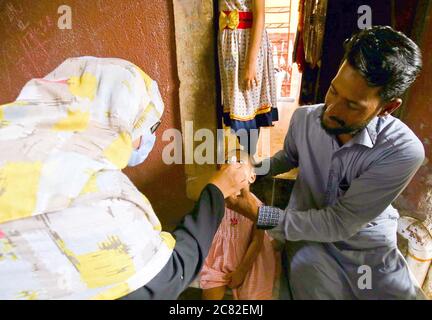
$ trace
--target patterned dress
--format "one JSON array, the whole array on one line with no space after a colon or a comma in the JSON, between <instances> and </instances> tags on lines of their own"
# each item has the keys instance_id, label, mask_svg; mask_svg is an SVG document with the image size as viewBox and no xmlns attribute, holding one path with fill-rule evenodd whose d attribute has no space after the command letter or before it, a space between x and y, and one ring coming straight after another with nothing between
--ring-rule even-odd
<instances>
[{"instance_id":1,"label":"patterned dress","mask_svg":"<svg viewBox=\"0 0 432 320\"><path fill-rule=\"evenodd\" d=\"M249 90L244 90L243 83L243 76L251 34L251 29L232 29L226 28L219 31L218 46L219 66L220 70L222 89L222 96L224 108L224 121L227 126L231 126L232 130L245 129L254 129L264 126L271 126L273 121L278 121L278 116L276 105L276 91L273 61L271 48L267 32L264 29L260 48L258 53L256 69L257 75L258 85ZM248 12L252 11L252 0L219 0L219 11L231 11Z\"/></svg>"}]
</instances>

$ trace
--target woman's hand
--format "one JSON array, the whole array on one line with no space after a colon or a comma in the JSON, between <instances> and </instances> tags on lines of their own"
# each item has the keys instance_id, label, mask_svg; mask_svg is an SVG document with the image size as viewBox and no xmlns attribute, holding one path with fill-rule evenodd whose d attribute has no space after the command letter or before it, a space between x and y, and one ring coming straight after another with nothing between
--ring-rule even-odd
<instances>
[{"instance_id":1,"label":"woman's hand","mask_svg":"<svg viewBox=\"0 0 432 320\"><path fill-rule=\"evenodd\" d=\"M225 199L230 196L239 193L242 188L248 188L250 171L246 164L236 163L235 164L225 165L213 175L209 182L215 185L223 194Z\"/></svg>"},{"instance_id":2,"label":"woman's hand","mask_svg":"<svg viewBox=\"0 0 432 320\"><path fill-rule=\"evenodd\" d=\"M252 63L247 63L244 72L243 82L245 90L251 90L253 87L258 85L258 81L256 71L256 63L254 62L250 62Z\"/></svg>"}]
</instances>

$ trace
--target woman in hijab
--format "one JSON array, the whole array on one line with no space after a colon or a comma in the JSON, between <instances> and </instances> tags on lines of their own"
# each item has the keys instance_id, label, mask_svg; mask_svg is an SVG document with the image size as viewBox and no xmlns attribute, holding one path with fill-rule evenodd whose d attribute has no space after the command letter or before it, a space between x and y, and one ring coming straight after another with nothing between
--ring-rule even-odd
<instances>
[{"instance_id":1,"label":"woman in hijab","mask_svg":"<svg viewBox=\"0 0 432 320\"><path fill-rule=\"evenodd\" d=\"M135 65L125 60L109 58L81 57L68 59L43 79L33 79L26 84L15 101L0 107L0 299L118 299L175 299L198 274L224 212L224 199L247 185L246 169L239 163L216 173L203 191L191 214L187 215L172 235L162 231L161 225L148 200L120 170L129 165L136 165L143 162L152 148L155 138L154 132L160 122L164 107L156 83Z\"/></svg>"}]
</instances>

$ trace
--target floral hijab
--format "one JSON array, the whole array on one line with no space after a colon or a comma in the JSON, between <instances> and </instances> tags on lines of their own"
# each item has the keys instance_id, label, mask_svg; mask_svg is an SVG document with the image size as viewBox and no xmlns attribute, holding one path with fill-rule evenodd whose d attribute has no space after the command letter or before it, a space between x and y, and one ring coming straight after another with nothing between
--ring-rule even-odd
<instances>
[{"instance_id":1,"label":"floral hijab","mask_svg":"<svg viewBox=\"0 0 432 320\"><path fill-rule=\"evenodd\" d=\"M121 171L127 164L132 152L132 143L161 118L164 106L156 83L139 68L128 61L111 58L79 57L68 59L44 78L30 80L23 88L15 102L0 106L0 299L115 299L135 290L150 281L163 267L170 257L175 241L170 234L161 231L161 225L148 200Z\"/></svg>"}]
</instances>

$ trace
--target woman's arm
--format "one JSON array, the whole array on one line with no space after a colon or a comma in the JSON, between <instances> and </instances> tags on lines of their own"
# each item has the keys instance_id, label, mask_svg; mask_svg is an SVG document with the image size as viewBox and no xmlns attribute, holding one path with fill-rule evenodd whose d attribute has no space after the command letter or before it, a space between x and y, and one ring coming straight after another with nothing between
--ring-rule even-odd
<instances>
[{"instance_id":1,"label":"woman's arm","mask_svg":"<svg viewBox=\"0 0 432 320\"><path fill-rule=\"evenodd\" d=\"M121 299L134 300L172 300L177 298L195 278L199 273L210 247L215 233L223 216L225 208L223 193L213 184L209 184L203 190L198 201L190 214L188 214L172 233L176 240L176 244L171 257L165 266L149 283Z\"/></svg>"},{"instance_id":2,"label":"woman's arm","mask_svg":"<svg viewBox=\"0 0 432 320\"><path fill-rule=\"evenodd\" d=\"M139 300L148 299L156 299L160 300L175 299L183 292L198 275L208 253L215 234L225 211L225 203L224 199L229 195L248 185L247 174L247 169L245 165L237 164L226 166L214 174L210 182L201 193L200 197L193 209L182 221L172 233L176 239L176 244L171 257L164 267L149 283L121 299Z\"/></svg>"},{"instance_id":3,"label":"woman's arm","mask_svg":"<svg viewBox=\"0 0 432 320\"><path fill-rule=\"evenodd\" d=\"M256 70L256 62L261 43L264 28L265 16L265 0L253 0L252 2L253 22L251 32L250 40L245 63L244 78L244 84L246 89L250 90L254 84L257 85Z\"/></svg>"},{"instance_id":4,"label":"woman's arm","mask_svg":"<svg viewBox=\"0 0 432 320\"><path fill-rule=\"evenodd\" d=\"M245 255L236 270L227 276L232 278L228 286L232 288L236 288L242 284L247 274L251 269L253 264L262 248L263 244L264 234L264 230L259 230L254 226L252 238Z\"/></svg>"}]
</instances>

